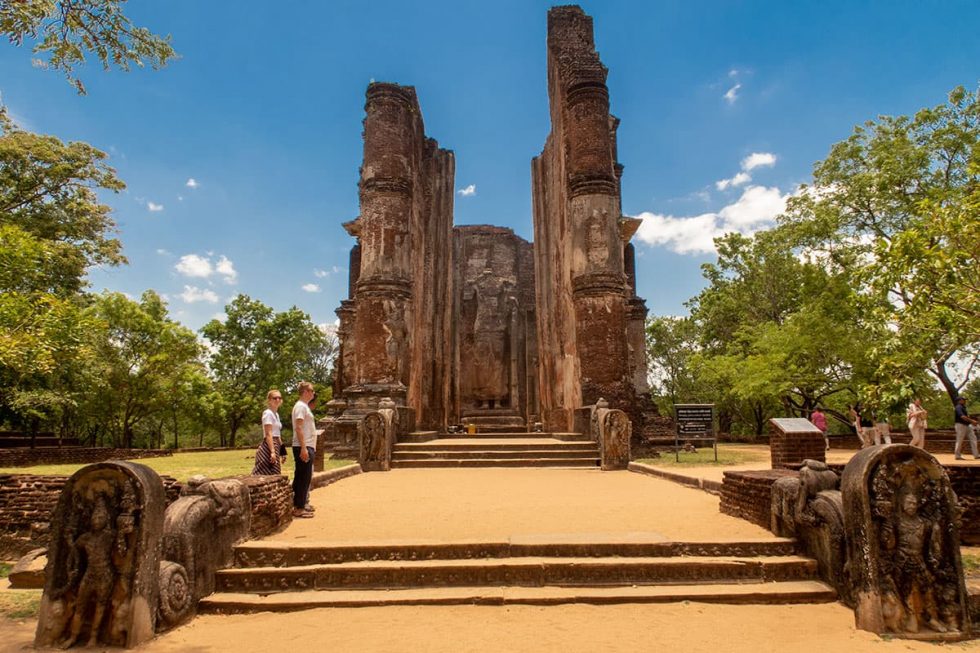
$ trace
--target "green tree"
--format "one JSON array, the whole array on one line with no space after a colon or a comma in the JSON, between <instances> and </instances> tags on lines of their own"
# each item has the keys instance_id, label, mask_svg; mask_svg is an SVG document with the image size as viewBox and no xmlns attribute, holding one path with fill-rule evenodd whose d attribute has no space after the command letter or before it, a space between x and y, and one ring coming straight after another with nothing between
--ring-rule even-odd
<instances>
[{"instance_id":1,"label":"green tree","mask_svg":"<svg viewBox=\"0 0 980 653\"><path fill-rule=\"evenodd\" d=\"M135 445L137 428L146 425L149 418L159 417L170 408L175 388L200 368L201 347L192 331L169 319L165 304L154 291L145 291L138 303L119 293L104 293L97 296L89 312L105 327L98 350L102 373L102 385L90 399L97 404L96 412L102 415L115 445L129 448Z\"/></svg>"},{"instance_id":2,"label":"green tree","mask_svg":"<svg viewBox=\"0 0 980 653\"><path fill-rule=\"evenodd\" d=\"M160 68L176 56L170 42L172 37L155 35L145 28L136 26L123 12L124 0L0 0L0 32L18 47L26 41L34 43L33 52L46 58L34 61L44 67L61 71L82 95L86 88L75 75L75 67L85 63L87 54L94 56L106 71L114 67L127 71L133 66L142 67L148 63L154 68Z\"/></svg>"},{"instance_id":3,"label":"green tree","mask_svg":"<svg viewBox=\"0 0 980 653\"><path fill-rule=\"evenodd\" d=\"M228 436L227 442L222 431L222 445L235 446L237 431L249 420L257 421L267 392L271 387L290 388L301 380L312 378L318 369L317 362L326 344L326 335L301 311L295 307L278 313L258 301L240 293L225 309L225 321L213 320L200 329L211 348L209 366L221 399L212 408L223 416Z\"/></svg>"},{"instance_id":4,"label":"green tree","mask_svg":"<svg viewBox=\"0 0 980 653\"><path fill-rule=\"evenodd\" d=\"M980 179L980 97L961 88L954 89L945 104L919 111L915 116L883 117L858 127L848 139L833 146L827 158L815 166L813 183L790 201L782 223L794 233L798 245L821 256L865 298L868 321L895 327L878 331L872 353L879 368L864 394L883 405L896 404L908 398L917 382L919 369L927 369L953 398L970 378L956 373L956 367L971 369L977 358L976 302L970 307L969 298L976 298L977 208L977 189Z\"/></svg>"}]
</instances>

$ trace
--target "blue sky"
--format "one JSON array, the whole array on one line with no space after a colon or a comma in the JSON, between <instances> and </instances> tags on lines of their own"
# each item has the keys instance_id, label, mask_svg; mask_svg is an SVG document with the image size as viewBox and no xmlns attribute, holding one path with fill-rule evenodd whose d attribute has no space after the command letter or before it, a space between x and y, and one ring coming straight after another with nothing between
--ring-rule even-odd
<instances>
[{"instance_id":1,"label":"blue sky","mask_svg":"<svg viewBox=\"0 0 980 653\"><path fill-rule=\"evenodd\" d=\"M160 72L106 73L92 67L81 72L90 94L82 98L56 73L33 69L29 50L0 42L0 92L16 119L32 130L90 143L108 152L128 190L106 198L114 209L129 266L91 271L92 286L138 295L148 287L166 295L173 315L196 330L241 291L280 310L296 304L320 323L330 323L347 287L347 255L352 242L340 224L356 216L364 90L371 79L416 86L428 134L456 153L458 191L472 185L476 192L456 195L455 223L487 223L511 227L531 239L530 159L540 152L549 129L545 55L547 3L528 0L493 2L223 2L130 0L129 14L158 33L170 33L181 58ZM854 125L881 114L906 114L941 102L954 85L975 88L980 78L980 3L972 1L884 2L629 2L612 0L581 5L595 20L597 49L608 68L612 112L622 120L619 137L624 213L645 217L638 244L638 288L654 314L683 314L683 303L702 287L699 265L712 259L710 237L731 228L749 232L764 227L833 143L847 137Z\"/></svg>"}]
</instances>

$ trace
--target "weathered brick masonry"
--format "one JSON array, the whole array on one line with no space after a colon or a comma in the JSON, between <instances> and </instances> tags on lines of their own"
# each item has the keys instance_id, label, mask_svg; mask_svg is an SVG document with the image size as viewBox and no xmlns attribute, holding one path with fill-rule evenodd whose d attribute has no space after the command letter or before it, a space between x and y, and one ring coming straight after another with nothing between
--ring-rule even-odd
<instances>
[{"instance_id":1,"label":"weathered brick masonry","mask_svg":"<svg viewBox=\"0 0 980 653\"><path fill-rule=\"evenodd\" d=\"M0 479L0 559L15 559L35 548L47 546L49 523L60 494L69 476L18 474L1 474ZM289 480L286 476L238 476L250 490L252 519L250 537L257 538L279 531L291 522L292 492ZM179 497L182 483L169 476L162 476L168 506Z\"/></svg>"},{"instance_id":2,"label":"weathered brick masonry","mask_svg":"<svg viewBox=\"0 0 980 653\"><path fill-rule=\"evenodd\" d=\"M173 450L108 448L100 447L39 447L34 449L26 448L20 448L0 449L0 467L17 467L47 464L88 464L110 460L127 460L156 457L173 456Z\"/></svg>"}]
</instances>

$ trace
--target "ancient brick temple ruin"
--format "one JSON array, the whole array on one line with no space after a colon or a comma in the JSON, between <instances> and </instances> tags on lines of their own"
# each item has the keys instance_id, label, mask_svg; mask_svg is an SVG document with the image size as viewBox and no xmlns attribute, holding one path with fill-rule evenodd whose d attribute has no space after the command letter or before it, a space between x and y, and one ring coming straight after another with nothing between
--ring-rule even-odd
<instances>
[{"instance_id":1,"label":"ancient brick temple ruin","mask_svg":"<svg viewBox=\"0 0 980 653\"><path fill-rule=\"evenodd\" d=\"M644 335L645 303L636 294L632 237L641 221L622 216L616 140L617 119L610 115L605 69L594 47L592 19L576 6L554 7L548 14L547 64L552 128L541 154L532 160L534 244L529 243L505 228L489 226L453 226L454 154L426 136L415 88L388 83L373 83L367 88L363 162L359 185L361 214L344 226L358 241L351 251L349 297L338 310L340 347L335 378L335 408L343 413L337 427L351 426L388 396L399 406L399 430L445 431L450 424L475 423L484 428L523 430L540 421L546 431L571 432L575 409L603 398L631 416L636 434L641 431L644 407L648 405Z\"/></svg>"}]
</instances>

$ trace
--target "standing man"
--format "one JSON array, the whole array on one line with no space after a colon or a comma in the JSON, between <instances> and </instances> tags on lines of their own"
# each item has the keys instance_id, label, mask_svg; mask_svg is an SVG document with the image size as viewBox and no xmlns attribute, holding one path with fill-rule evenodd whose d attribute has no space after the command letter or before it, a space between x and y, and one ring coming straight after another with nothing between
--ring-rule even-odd
<instances>
[{"instance_id":1,"label":"standing man","mask_svg":"<svg viewBox=\"0 0 980 653\"><path fill-rule=\"evenodd\" d=\"M292 486L293 492L293 516L297 518L313 518L313 512L306 509L306 502L312 475L316 447L315 420L308 403L314 396L314 389L311 383L304 381L298 384L299 399L295 404L292 410L292 426L293 434L292 447L295 463L294 477Z\"/></svg>"},{"instance_id":2,"label":"standing man","mask_svg":"<svg viewBox=\"0 0 980 653\"><path fill-rule=\"evenodd\" d=\"M813 425L821 431L825 440L826 451L830 449L826 416L818 407L815 407L810 417L810 420Z\"/></svg>"},{"instance_id":3,"label":"standing man","mask_svg":"<svg viewBox=\"0 0 980 653\"><path fill-rule=\"evenodd\" d=\"M964 438L969 438L972 452L974 459L980 458L978 454L977 435L973 428L978 424L977 420L972 418L967 411L965 398L961 396L957 398L955 409L955 417L954 424L956 437L954 453L955 460L962 460L961 450Z\"/></svg>"}]
</instances>

